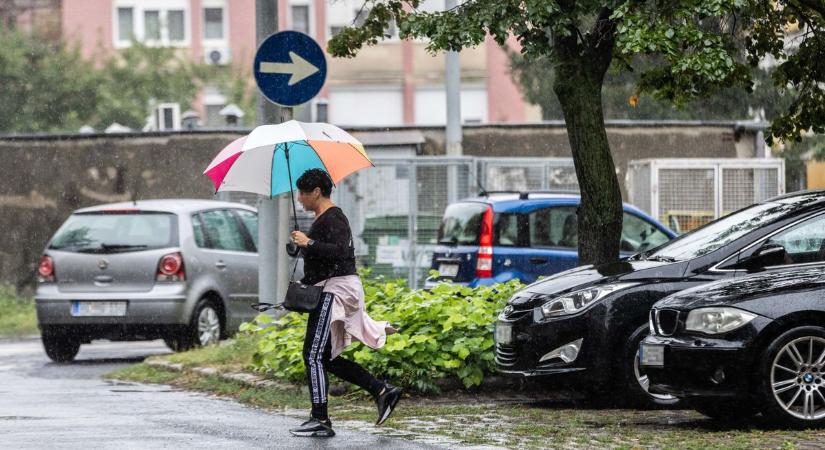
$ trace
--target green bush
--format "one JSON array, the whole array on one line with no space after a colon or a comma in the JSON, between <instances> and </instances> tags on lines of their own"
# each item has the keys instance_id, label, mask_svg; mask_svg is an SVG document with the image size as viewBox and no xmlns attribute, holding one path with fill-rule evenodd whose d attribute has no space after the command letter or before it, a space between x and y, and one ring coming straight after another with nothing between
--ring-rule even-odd
<instances>
[{"instance_id":1,"label":"green bush","mask_svg":"<svg viewBox=\"0 0 825 450\"><path fill-rule=\"evenodd\" d=\"M356 361L376 376L386 378L397 384L423 392L438 392L436 380L455 376L467 387L479 385L483 377L494 369L493 327L496 316L511 295L524 286L516 280L490 287L469 288L449 283L441 283L431 290L412 290L401 280L386 282L380 279L369 279L369 273L365 271L361 273L364 282L365 300L369 315L377 320L387 320L400 331L389 336L383 349L373 350L361 344L353 344L344 353L345 357ZM259 315L253 323L242 324L241 330L259 334L258 348L253 358L253 368L270 373L275 377L295 381L304 381L302 350L307 315L291 313L274 322L269 315Z\"/></svg>"}]
</instances>

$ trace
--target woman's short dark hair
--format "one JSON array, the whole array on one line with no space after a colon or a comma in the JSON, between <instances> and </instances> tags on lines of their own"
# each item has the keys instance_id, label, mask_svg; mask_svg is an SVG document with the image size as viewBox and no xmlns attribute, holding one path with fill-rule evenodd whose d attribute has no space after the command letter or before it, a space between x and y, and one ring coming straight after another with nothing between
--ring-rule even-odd
<instances>
[{"instance_id":1,"label":"woman's short dark hair","mask_svg":"<svg viewBox=\"0 0 825 450\"><path fill-rule=\"evenodd\" d=\"M315 168L305 171L297 180L296 185L301 192L311 192L316 188L320 188L322 196L328 198L330 197L332 191L333 183L329 175L323 170Z\"/></svg>"}]
</instances>

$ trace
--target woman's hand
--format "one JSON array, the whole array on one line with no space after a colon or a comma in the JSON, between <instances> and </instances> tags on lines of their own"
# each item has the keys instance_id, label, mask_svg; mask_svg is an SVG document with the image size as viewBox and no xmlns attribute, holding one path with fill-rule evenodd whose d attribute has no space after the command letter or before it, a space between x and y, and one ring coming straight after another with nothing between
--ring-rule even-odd
<instances>
[{"instance_id":1,"label":"woman's hand","mask_svg":"<svg viewBox=\"0 0 825 450\"><path fill-rule=\"evenodd\" d=\"M294 243L299 247L307 247L309 239L307 235L300 231L292 231L291 236Z\"/></svg>"}]
</instances>

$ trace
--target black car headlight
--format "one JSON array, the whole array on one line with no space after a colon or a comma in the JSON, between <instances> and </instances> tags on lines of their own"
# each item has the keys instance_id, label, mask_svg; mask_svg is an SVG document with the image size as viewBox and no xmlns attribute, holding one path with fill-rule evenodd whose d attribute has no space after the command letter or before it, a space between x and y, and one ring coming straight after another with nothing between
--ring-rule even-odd
<instances>
[{"instance_id":1,"label":"black car headlight","mask_svg":"<svg viewBox=\"0 0 825 450\"><path fill-rule=\"evenodd\" d=\"M640 283L617 283L598 286L594 286L569 293L559 297L554 298L544 303L540 308L541 314L543 318L549 318L573 314L582 310L608 296L618 291L638 285Z\"/></svg>"},{"instance_id":2,"label":"black car headlight","mask_svg":"<svg viewBox=\"0 0 825 450\"><path fill-rule=\"evenodd\" d=\"M708 334L720 334L735 330L745 325L757 317L755 314L731 307L707 307L695 309L690 311L685 322L685 327L686 331L693 331Z\"/></svg>"}]
</instances>

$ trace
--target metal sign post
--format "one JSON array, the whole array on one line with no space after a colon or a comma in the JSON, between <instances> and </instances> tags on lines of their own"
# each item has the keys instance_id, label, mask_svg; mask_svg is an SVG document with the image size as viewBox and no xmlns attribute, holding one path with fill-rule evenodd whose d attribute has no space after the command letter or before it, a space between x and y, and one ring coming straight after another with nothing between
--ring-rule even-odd
<instances>
[{"instance_id":1,"label":"metal sign post","mask_svg":"<svg viewBox=\"0 0 825 450\"><path fill-rule=\"evenodd\" d=\"M272 32L277 30L277 1L258 0L258 46L253 65L253 73L260 92L258 125L292 120L293 114L292 107L309 101L319 92L326 78L326 60L322 49L310 36L294 31ZM285 296L288 283L286 245L289 241L289 221L290 199L282 195L275 198L262 199L259 208L259 296L261 302L280 303ZM274 115L263 111L277 111Z\"/></svg>"}]
</instances>

